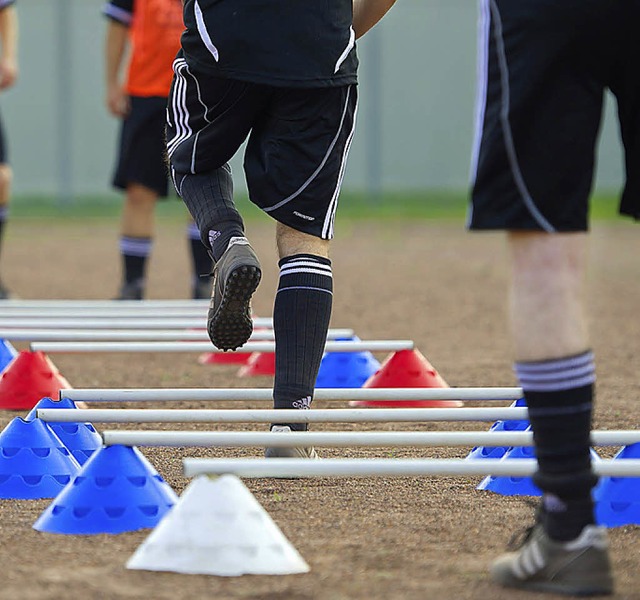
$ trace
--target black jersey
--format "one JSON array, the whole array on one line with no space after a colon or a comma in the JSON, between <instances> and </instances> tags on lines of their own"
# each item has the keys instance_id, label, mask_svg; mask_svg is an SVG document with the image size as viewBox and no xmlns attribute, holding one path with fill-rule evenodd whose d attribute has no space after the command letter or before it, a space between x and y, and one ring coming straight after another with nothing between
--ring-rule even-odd
<instances>
[{"instance_id":1,"label":"black jersey","mask_svg":"<svg viewBox=\"0 0 640 600\"><path fill-rule=\"evenodd\" d=\"M332 87L355 83L358 63L355 46L355 36L352 26L352 0L184 0L184 20L186 29L181 38L184 57L190 66L215 76L242 80L260 84L289 87Z\"/></svg>"}]
</instances>

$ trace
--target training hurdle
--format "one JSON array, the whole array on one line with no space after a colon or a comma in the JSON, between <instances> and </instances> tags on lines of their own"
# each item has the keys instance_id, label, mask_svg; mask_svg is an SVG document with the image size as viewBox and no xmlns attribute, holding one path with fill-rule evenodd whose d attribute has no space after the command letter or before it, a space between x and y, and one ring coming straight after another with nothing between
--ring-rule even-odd
<instances>
[{"instance_id":1,"label":"training hurdle","mask_svg":"<svg viewBox=\"0 0 640 600\"><path fill-rule=\"evenodd\" d=\"M210 304L208 299L195 300L187 299L151 299L135 300L71 299L2 299L0 303L0 311L28 308L32 309L65 308L110 308L117 309L122 307L140 309L145 308L149 309L153 308L176 307L199 307L206 308Z\"/></svg>"},{"instance_id":2,"label":"training hurdle","mask_svg":"<svg viewBox=\"0 0 640 600\"><path fill-rule=\"evenodd\" d=\"M30 343L30 350L46 353L125 353L162 352L182 353L199 352L225 352L208 342L62 342ZM414 342L409 340L370 340L366 341L330 341L325 344L324 352L394 352L414 349ZM255 352L266 353L275 353L275 342L248 342L235 351L247 353Z\"/></svg>"},{"instance_id":3,"label":"training hurdle","mask_svg":"<svg viewBox=\"0 0 640 600\"><path fill-rule=\"evenodd\" d=\"M316 447L402 447L467 446L515 447L534 446L533 434L529 432L467 432L442 431L432 432L252 432L237 431L227 432L167 431L147 431L105 431L101 434L105 445L185 447L277 447L282 448L315 446ZM622 446L640 443L640 431L592 431L591 436L592 445L601 446Z\"/></svg>"},{"instance_id":4,"label":"training hurdle","mask_svg":"<svg viewBox=\"0 0 640 600\"><path fill-rule=\"evenodd\" d=\"M528 409L519 407L491 408L452 408L344 409L314 409L308 410L288 409L258 410L228 409L216 410L194 409L83 409L80 415L77 409L36 409L37 418L47 422L77 422L80 417L85 422L118 423L269 423L275 422L298 423L356 423L454 421L473 421L524 420L528 418Z\"/></svg>"},{"instance_id":5,"label":"training hurdle","mask_svg":"<svg viewBox=\"0 0 640 600\"><path fill-rule=\"evenodd\" d=\"M8 317L0 318L0 328L5 329L127 329L177 329L202 328L206 323L206 313L199 317L177 318L166 318L146 315L126 317L117 316L111 317L83 318L51 318L45 317L23 318L14 318ZM254 318L253 323L255 328L272 328L273 322L271 318Z\"/></svg>"},{"instance_id":6,"label":"training hurdle","mask_svg":"<svg viewBox=\"0 0 640 600\"><path fill-rule=\"evenodd\" d=\"M273 401L273 388L223 388L213 389L191 388L157 388L135 389L129 388L113 389L70 388L59 390L59 399L65 398L78 402L143 402L186 401ZM434 400L455 401L513 401L522 398L522 389L518 387L507 387L489 388L479 387L477 388L319 388L314 391L314 401L344 401L421 400L430 401Z\"/></svg>"},{"instance_id":7,"label":"training hurdle","mask_svg":"<svg viewBox=\"0 0 640 600\"><path fill-rule=\"evenodd\" d=\"M200 307L189 307L181 308L177 307L151 308L118 307L89 309L85 308L19 308L4 310L0 306L0 319L5 320L11 318L18 318L22 319L33 318L61 319L68 318L153 318L207 317L207 307Z\"/></svg>"},{"instance_id":8,"label":"training hurdle","mask_svg":"<svg viewBox=\"0 0 640 600\"><path fill-rule=\"evenodd\" d=\"M8 340L13 342L22 341L37 342L120 341L209 341L208 332L204 329L196 330L185 330L125 329L114 331L106 329L93 330L39 329L0 329L0 339ZM255 330L248 341L274 341L274 333L273 329ZM332 340L353 337L355 332L351 329L328 329L327 339Z\"/></svg>"},{"instance_id":9,"label":"training hurdle","mask_svg":"<svg viewBox=\"0 0 640 600\"><path fill-rule=\"evenodd\" d=\"M331 459L316 460L287 458L251 459L228 459L184 458L183 463L183 472L186 477L193 477L201 475L233 475L243 478L259 478L280 477L287 478L310 477L403 477L430 476L497 476L528 477L534 474L537 469L537 461L533 459L522 459L507 461L496 459L487 459L480 461L468 461L461 459ZM600 476L623 477L640 477L640 459L626 459L624 460L600 460L593 463L594 472Z\"/></svg>"}]
</instances>

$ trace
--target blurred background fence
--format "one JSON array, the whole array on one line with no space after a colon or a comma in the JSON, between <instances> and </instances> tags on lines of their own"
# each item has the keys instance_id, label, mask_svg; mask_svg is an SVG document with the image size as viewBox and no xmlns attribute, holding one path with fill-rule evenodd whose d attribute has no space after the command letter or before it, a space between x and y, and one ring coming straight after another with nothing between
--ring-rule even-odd
<instances>
[{"instance_id":1,"label":"blurred background fence","mask_svg":"<svg viewBox=\"0 0 640 600\"><path fill-rule=\"evenodd\" d=\"M358 43L361 62L359 123L344 184L345 191L374 196L444 190L463 192L467 185L473 132L476 56L476 7L473 0L400 0L384 22ZM105 19L101 14L102 0L19 0L21 75L17 86L0 97L0 103L9 145L10 159L15 171L15 196L48 196L61 205L73 203L90 196L117 197L109 185L116 147L118 122L107 114L104 103L103 58ZM597 179L599 190L615 190L622 180L621 157L612 104L608 102L602 137ZM233 165L237 174L241 173L241 157L235 157ZM236 177L240 191L244 188L243 177Z\"/></svg>"}]
</instances>

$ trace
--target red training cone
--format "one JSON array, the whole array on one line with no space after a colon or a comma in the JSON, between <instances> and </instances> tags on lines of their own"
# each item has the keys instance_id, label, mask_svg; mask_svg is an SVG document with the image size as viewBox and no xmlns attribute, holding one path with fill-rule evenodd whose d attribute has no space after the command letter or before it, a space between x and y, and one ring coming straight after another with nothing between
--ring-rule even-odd
<instances>
[{"instance_id":1,"label":"red training cone","mask_svg":"<svg viewBox=\"0 0 640 600\"><path fill-rule=\"evenodd\" d=\"M417 350L402 350L394 353L385 360L378 371L374 374L363 384L362 388L448 388L449 386L424 356ZM435 407L460 407L463 403L456 401L432 400L401 400L369 401L351 401L349 406L362 407L392 408Z\"/></svg>"},{"instance_id":2,"label":"red training cone","mask_svg":"<svg viewBox=\"0 0 640 600\"><path fill-rule=\"evenodd\" d=\"M44 353L38 352L21 351L0 376L0 410L31 410L42 397L57 397L60 389L67 389L71 387L68 381L62 376L54 365Z\"/></svg>"},{"instance_id":3,"label":"red training cone","mask_svg":"<svg viewBox=\"0 0 640 600\"><path fill-rule=\"evenodd\" d=\"M238 374L239 377L263 376L275 376L275 353L273 352L265 353L253 352L246 364L239 369Z\"/></svg>"},{"instance_id":4,"label":"red training cone","mask_svg":"<svg viewBox=\"0 0 640 600\"><path fill-rule=\"evenodd\" d=\"M198 363L203 365L216 364L222 364L243 365L247 363L251 356L251 353L229 352L225 352L221 353L204 353L199 356Z\"/></svg>"}]
</instances>

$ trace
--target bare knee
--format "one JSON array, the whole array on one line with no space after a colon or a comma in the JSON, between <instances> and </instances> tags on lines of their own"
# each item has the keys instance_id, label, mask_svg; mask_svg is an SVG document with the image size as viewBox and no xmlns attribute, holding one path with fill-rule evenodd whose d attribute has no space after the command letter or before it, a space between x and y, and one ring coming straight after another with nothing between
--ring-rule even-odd
<instances>
[{"instance_id":1,"label":"bare knee","mask_svg":"<svg viewBox=\"0 0 640 600\"><path fill-rule=\"evenodd\" d=\"M298 254L310 254L327 258L329 257L329 251L330 241L304 233L298 231L278 222L276 229L276 238L279 257L280 259Z\"/></svg>"}]
</instances>

